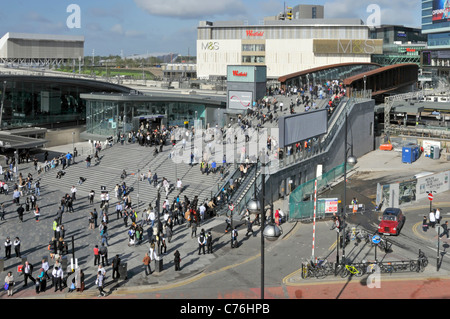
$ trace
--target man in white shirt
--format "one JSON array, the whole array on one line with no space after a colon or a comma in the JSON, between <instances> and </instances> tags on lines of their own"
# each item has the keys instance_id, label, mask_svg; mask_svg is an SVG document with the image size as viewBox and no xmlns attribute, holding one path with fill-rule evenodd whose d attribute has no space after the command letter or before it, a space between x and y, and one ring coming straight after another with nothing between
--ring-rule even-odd
<instances>
[{"instance_id":1,"label":"man in white shirt","mask_svg":"<svg viewBox=\"0 0 450 319\"><path fill-rule=\"evenodd\" d=\"M441 214L439 209L438 207L435 211L435 219L437 224L440 224L441 216Z\"/></svg>"},{"instance_id":2,"label":"man in white shirt","mask_svg":"<svg viewBox=\"0 0 450 319\"><path fill-rule=\"evenodd\" d=\"M72 196L72 200L75 201L76 199L76 194L77 190L75 186L72 186L71 190Z\"/></svg>"},{"instance_id":3,"label":"man in white shirt","mask_svg":"<svg viewBox=\"0 0 450 319\"><path fill-rule=\"evenodd\" d=\"M203 204L199 207L200 219L202 221L204 220L204 216L206 211L206 208L204 204Z\"/></svg>"},{"instance_id":4,"label":"man in white shirt","mask_svg":"<svg viewBox=\"0 0 450 319\"><path fill-rule=\"evenodd\" d=\"M434 228L435 228L436 220L434 211L430 211L429 216L429 222L431 227Z\"/></svg>"}]
</instances>

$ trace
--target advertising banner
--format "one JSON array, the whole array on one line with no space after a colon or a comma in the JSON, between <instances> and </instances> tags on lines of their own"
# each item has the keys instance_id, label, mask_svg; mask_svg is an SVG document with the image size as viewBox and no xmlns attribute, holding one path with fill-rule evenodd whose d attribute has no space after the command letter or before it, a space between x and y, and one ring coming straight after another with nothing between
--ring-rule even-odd
<instances>
[{"instance_id":1,"label":"advertising banner","mask_svg":"<svg viewBox=\"0 0 450 319\"><path fill-rule=\"evenodd\" d=\"M245 91L229 91L228 94L228 108L231 109L241 110L245 110L251 107L252 107L253 101L253 92Z\"/></svg>"},{"instance_id":2,"label":"advertising banner","mask_svg":"<svg viewBox=\"0 0 450 319\"><path fill-rule=\"evenodd\" d=\"M432 19L433 23L437 23L446 22L450 21L450 0L433 0L432 17Z\"/></svg>"}]
</instances>

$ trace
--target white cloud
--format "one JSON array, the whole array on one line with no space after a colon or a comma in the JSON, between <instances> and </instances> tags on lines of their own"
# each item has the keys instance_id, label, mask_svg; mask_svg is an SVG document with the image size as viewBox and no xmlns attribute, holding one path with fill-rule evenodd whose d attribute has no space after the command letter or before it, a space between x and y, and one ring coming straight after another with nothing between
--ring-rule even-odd
<instances>
[{"instance_id":1,"label":"white cloud","mask_svg":"<svg viewBox=\"0 0 450 319\"><path fill-rule=\"evenodd\" d=\"M124 34L123 27L121 24L115 24L111 29L110 28L111 32L121 35L123 35Z\"/></svg>"},{"instance_id":2,"label":"white cloud","mask_svg":"<svg viewBox=\"0 0 450 319\"><path fill-rule=\"evenodd\" d=\"M186 19L199 19L207 17L210 18L216 16L239 16L247 11L245 6L242 0L217 0L213 1L209 0L192 0L188 1L184 0L134 0L137 6L146 11L152 15L159 16L174 17Z\"/></svg>"}]
</instances>

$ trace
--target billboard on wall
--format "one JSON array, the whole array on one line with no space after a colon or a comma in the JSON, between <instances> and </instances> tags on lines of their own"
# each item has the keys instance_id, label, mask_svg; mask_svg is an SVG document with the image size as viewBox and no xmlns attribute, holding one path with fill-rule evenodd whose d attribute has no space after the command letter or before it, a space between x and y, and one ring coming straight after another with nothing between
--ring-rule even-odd
<instances>
[{"instance_id":1,"label":"billboard on wall","mask_svg":"<svg viewBox=\"0 0 450 319\"><path fill-rule=\"evenodd\" d=\"M306 140L327 133L328 129L328 112L325 108L320 110L307 112L295 115L281 116L278 121L280 138L279 145L283 147L296 144L298 142Z\"/></svg>"},{"instance_id":2,"label":"billboard on wall","mask_svg":"<svg viewBox=\"0 0 450 319\"><path fill-rule=\"evenodd\" d=\"M245 110L251 107L252 107L253 99L253 92L249 91L229 91L228 94L228 108L230 109L241 110Z\"/></svg>"},{"instance_id":3,"label":"billboard on wall","mask_svg":"<svg viewBox=\"0 0 450 319\"><path fill-rule=\"evenodd\" d=\"M437 23L446 22L450 21L450 0L433 0L432 15L432 19L433 23Z\"/></svg>"}]
</instances>

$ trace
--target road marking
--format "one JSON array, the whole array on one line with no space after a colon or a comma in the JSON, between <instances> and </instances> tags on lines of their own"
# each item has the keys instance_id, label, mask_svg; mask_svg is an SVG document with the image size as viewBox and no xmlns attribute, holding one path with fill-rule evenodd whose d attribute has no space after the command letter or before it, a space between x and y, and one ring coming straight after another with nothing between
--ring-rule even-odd
<instances>
[{"instance_id":1,"label":"road marking","mask_svg":"<svg viewBox=\"0 0 450 319\"><path fill-rule=\"evenodd\" d=\"M419 225L423 224L421 223L423 222L419 222L415 224L414 224L412 228L413 232L416 236L421 238L422 239L426 241L428 241L428 238L427 238L419 233L417 229L418 229Z\"/></svg>"}]
</instances>

